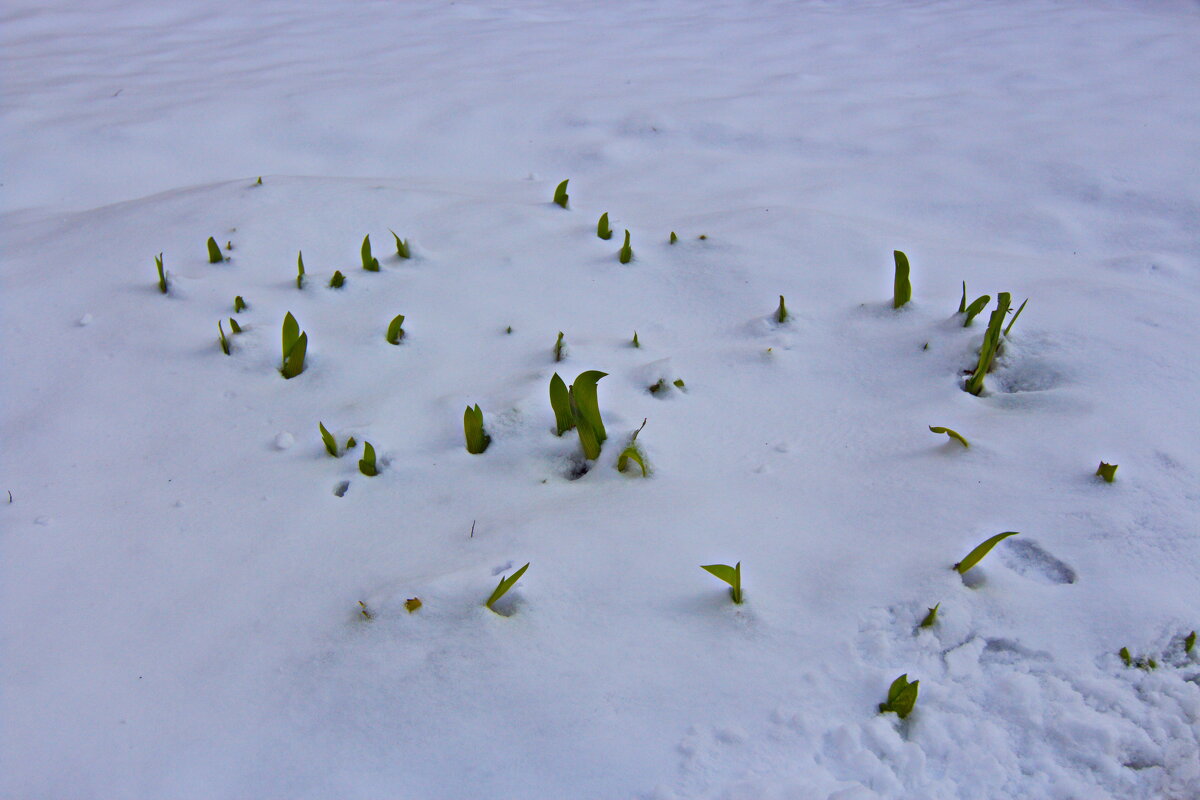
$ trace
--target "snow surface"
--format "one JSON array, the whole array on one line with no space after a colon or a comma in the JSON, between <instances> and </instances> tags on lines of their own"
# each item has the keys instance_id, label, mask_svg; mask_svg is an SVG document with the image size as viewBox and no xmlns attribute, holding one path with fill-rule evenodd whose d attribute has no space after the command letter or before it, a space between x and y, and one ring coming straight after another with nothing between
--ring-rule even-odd
<instances>
[{"instance_id":1,"label":"snow surface","mask_svg":"<svg viewBox=\"0 0 1200 800\"><path fill-rule=\"evenodd\" d=\"M1200 798L1200 649L1185 655L1182 636L1200 626L1200 425L1194 327L1200 292L1200 6L1194 3L742 2L34 2L10 0L1 9L3 404L0 521L0 796L8 798L1171 798ZM601 368L599 398L611 438L582 478L577 438L553 436L547 381ZM964 279L969 293L1030 298L982 398L960 390L988 316L966 329L955 312ZM316 424L376 446L382 471L373 479L324 452ZM278 374L280 321L290 310L310 337L307 370L290 382ZM876 709L897 674L921 680L916 711L904 721ZM650 479L618 474L616 454L643 420ZM463 449L461 409L480 403L493 444L479 457ZM914 303L891 310L892 249L913 261ZM980 540L1017 529L964 580L950 567ZM746 604L697 567L742 562ZM497 580L529 561L529 570L495 615L481 606ZM227 358L215 335L239 293L249 302ZM369 233L382 272L359 269L359 243ZM207 237L233 244L227 263L207 264ZM1159 662L1154 671L1123 666L1120 647ZM163 252L171 293L158 293L152 256ZM412 241L412 260L393 256L389 228ZM382 333L398 312L408 333L397 348ZM549 203L560 179L570 178L570 210ZM636 259L620 266L615 251L628 227ZM970 450L926 429L948 425L971 440ZM1092 475L1100 459L1121 465L1112 485ZM593 231L606 210L617 236L605 243ZM685 379L685 390L646 391L658 378ZM303 250L309 282L294 286L296 251ZM927 608L941 602L937 625L917 631ZM555 365L551 350L561 329L568 357ZM782 293L794 318L770 321ZM341 292L325 286L335 268L348 276Z\"/></svg>"}]
</instances>

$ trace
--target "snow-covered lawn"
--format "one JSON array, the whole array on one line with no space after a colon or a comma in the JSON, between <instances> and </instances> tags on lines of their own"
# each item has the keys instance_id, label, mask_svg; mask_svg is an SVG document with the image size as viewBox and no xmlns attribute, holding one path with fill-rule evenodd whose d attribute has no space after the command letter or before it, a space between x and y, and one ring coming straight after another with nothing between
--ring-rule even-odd
<instances>
[{"instance_id":1,"label":"snow-covered lawn","mask_svg":"<svg viewBox=\"0 0 1200 800\"><path fill-rule=\"evenodd\" d=\"M1200 378L1193 364L1200 293L1200 12L1196 3L744 2L27 2L0 8L2 450L0 496L0 796L7 798L1087 798L1200 798L1200 647L1185 651L1185 635L1200 627ZM548 382L596 369L607 443L589 463L574 431L556 438ZM962 391L999 291L1028 302L979 398ZM290 311L309 338L304 372L281 377L280 324ZM915 711L904 720L877 710L897 675L920 681ZM649 478L617 472L617 457L641 422ZM463 447L463 408L479 404L491 445L479 456ZM913 302L892 309L893 249L912 261ZM952 567L986 537L1017 530L964 577ZM963 283L994 300L969 328L957 313ZM699 566L741 563L745 603ZM494 613L482 607L497 580L531 564ZM326 454L317 423L359 445L338 460ZM378 452L378 476L358 471L365 441ZM406 315L399 347L383 335L396 314ZM412 259L397 258L389 229L411 241ZM162 252L170 292L159 293L153 257ZM382 269L360 268L365 234ZM1113 484L1094 475L1100 461L1120 464ZM931 424L960 431L970 448L928 430ZM1122 664L1122 646L1157 669ZM208 263L211 235L230 258ZM568 177L569 209L550 201ZM616 257L627 228L635 258ZM594 233L606 211L615 237ZM791 318L773 319L782 293Z\"/></svg>"}]
</instances>

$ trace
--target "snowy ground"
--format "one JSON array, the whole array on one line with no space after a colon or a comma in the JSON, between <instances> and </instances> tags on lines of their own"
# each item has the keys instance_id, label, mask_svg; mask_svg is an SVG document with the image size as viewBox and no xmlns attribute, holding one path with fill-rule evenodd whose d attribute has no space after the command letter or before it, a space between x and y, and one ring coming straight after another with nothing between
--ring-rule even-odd
<instances>
[{"instance_id":1,"label":"snowy ground","mask_svg":"<svg viewBox=\"0 0 1200 800\"><path fill-rule=\"evenodd\" d=\"M1194 3L384 2L170 4L7 2L0 11L3 392L0 503L0 796L7 798L1170 798L1200 798L1200 646L1185 654L1183 636L1200 626L1200 380L1192 364L1200 283L1200 6ZM611 438L581 479L579 439L553 436L547 382L603 369L598 397ZM956 311L964 279L969 293L1030 298L982 398L961 391L989 315L965 329ZM306 371L291 381L279 376L279 325L290 310L310 337ZM358 473L362 447L337 461L324 453L317 422L378 449L380 475ZM876 709L901 672L921 681L916 710L904 721ZM479 457L464 451L461 409L480 403L493 444ZM617 473L617 454L641 421L650 479ZM914 303L891 309L893 248L912 259ZM698 565L741 561L747 592L743 606ZM963 580L951 567L980 540L1017 530ZM481 607L497 580L532 563L497 615ZM237 294L249 302L227 358L216 341ZM362 271L358 246L369 233L382 271ZM207 237L232 244L227 263L207 264ZM1158 662L1154 671L1122 665L1120 647ZM404 343L388 345L383 328L406 314ZM158 293L153 257L163 252L171 292ZM395 257L389 228L412 241L413 259ZM928 432L929 424L962 431L970 449ZM570 178L570 210L549 202L561 179ZM1101 459L1121 465L1112 485L1092 475ZM615 255L627 227L636 258L622 266ZM598 240L595 220L607 210L617 237ZM770 319L782 293L794 317L781 326ZM552 359L556 332L565 332L566 360ZM660 377L687 386L648 393ZM309 280L294 286L298 250ZM936 626L916 626L940 602Z\"/></svg>"}]
</instances>

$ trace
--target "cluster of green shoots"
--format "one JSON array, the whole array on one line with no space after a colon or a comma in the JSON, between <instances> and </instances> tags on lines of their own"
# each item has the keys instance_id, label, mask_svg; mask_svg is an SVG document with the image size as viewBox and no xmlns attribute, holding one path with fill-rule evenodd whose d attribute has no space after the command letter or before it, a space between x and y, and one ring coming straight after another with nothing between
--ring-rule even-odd
<instances>
[{"instance_id":1,"label":"cluster of green shoots","mask_svg":"<svg viewBox=\"0 0 1200 800\"><path fill-rule=\"evenodd\" d=\"M402 259L407 259L411 258L411 252L408 240L407 239L403 240L393 231L389 229L395 240L397 256Z\"/></svg>"},{"instance_id":2,"label":"cluster of green shoots","mask_svg":"<svg viewBox=\"0 0 1200 800\"><path fill-rule=\"evenodd\" d=\"M907 672L895 679L889 688L886 701L878 706L880 713L896 713L901 719L905 719L913 711L918 694L919 681L908 682Z\"/></svg>"},{"instance_id":3,"label":"cluster of green shoots","mask_svg":"<svg viewBox=\"0 0 1200 800\"><path fill-rule=\"evenodd\" d=\"M307 333L300 331L298 323L292 314L288 312L285 317L282 328L282 350L283 356L280 371L285 379L292 379L303 372L307 346Z\"/></svg>"},{"instance_id":4,"label":"cluster of green shoots","mask_svg":"<svg viewBox=\"0 0 1200 800\"><path fill-rule=\"evenodd\" d=\"M340 451L335 438L332 434L323 424L323 422L319 422L319 428L322 440L326 450L331 457L340 458L345 452L354 448L357 443L353 436L349 437L346 442L344 451Z\"/></svg>"},{"instance_id":5,"label":"cluster of green shoots","mask_svg":"<svg viewBox=\"0 0 1200 800\"><path fill-rule=\"evenodd\" d=\"M161 251L155 258L156 267L158 276L158 287L161 293L167 294L169 287L168 281L163 264L163 254Z\"/></svg>"},{"instance_id":6,"label":"cluster of green shoots","mask_svg":"<svg viewBox=\"0 0 1200 800\"><path fill-rule=\"evenodd\" d=\"M483 424L483 412L477 403L474 407L467 406L464 415L464 429L467 451L471 454L481 454L488 448L492 438L485 432Z\"/></svg>"},{"instance_id":7,"label":"cluster of green shoots","mask_svg":"<svg viewBox=\"0 0 1200 800\"><path fill-rule=\"evenodd\" d=\"M991 314L981 347L977 364L966 384L966 391L978 396L983 392L985 375L992 369L994 360L1001 347L1002 338L1006 338L1029 300L1025 299L1005 328L1005 319L1011 308L1011 294L1007 292L999 292L996 307ZM986 294L967 306L965 301L966 293L964 281L963 288L963 295L960 301L960 312L966 313L966 325L985 307L991 298Z\"/></svg>"},{"instance_id":8,"label":"cluster of green shoots","mask_svg":"<svg viewBox=\"0 0 1200 800\"><path fill-rule=\"evenodd\" d=\"M1145 656L1133 657L1127 647L1122 647L1118 654L1123 663L1126 667L1134 667L1148 671L1156 669L1158 665L1155 659Z\"/></svg>"},{"instance_id":9,"label":"cluster of green shoots","mask_svg":"<svg viewBox=\"0 0 1200 800\"><path fill-rule=\"evenodd\" d=\"M597 395L597 382L608 374L595 370L582 372L569 387L557 373L552 376L549 387L550 402L556 418L556 433L560 436L573 428L577 431L586 460L594 460L599 457L602 445L608 436L600 414Z\"/></svg>"},{"instance_id":10,"label":"cluster of green shoots","mask_svg":"<svg viewBox=\"0 0 1200 800\"><path fill-rule=\"evenodd\" d=\"M364 446L363 455L358 464L360 472L365 476L372 477L378 475L378 470L375 450L373 446L370 442L364 440Z\"/></svg>"}]
</instances>

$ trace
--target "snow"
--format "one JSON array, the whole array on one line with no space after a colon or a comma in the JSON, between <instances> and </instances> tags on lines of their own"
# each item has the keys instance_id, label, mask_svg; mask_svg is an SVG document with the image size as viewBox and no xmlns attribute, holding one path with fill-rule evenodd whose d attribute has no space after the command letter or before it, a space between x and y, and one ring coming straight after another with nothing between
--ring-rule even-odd
<instances>
[{"instance_id":1,"label":"snow","mask_svg":"<svg viewBox=\"0 0 1200 800\"><path fill-rule=\"evenodd\" d=\"M477 797L808 798L1200 798L1200 649L1185 654L1182 637L1200 626L1200 431L1191 319L1199 301L1200 8L1191 3L624 2L192 3L9 3L0 13L3 354L0 565L0 796L16 798ZM955 313L964 279L969 293L1030 298L981 397L961 391L988 317L965 329ZM598 395L610 439L584 475L577 436L554 437L547 383L602 369ZM281 319L290 310L310 337L305 372L290 381L279 375ZM900 673L921 684L912 716L876 713ZM462 409L480 404L492 445L478 457L463 448ZM617 473L616 458L641 421L649 479ZM912 261L913 303L891 309L893 249ZM742 562L745 604L698 565ZM982 539L1016 530L965 577L951 567ZM494 615L482 605L497 581L531 563ZM226 357L217 346L217 322L235 316L245 329ZM338 460L326 454L317 425L360 444ZM377 449L380 475L359 474L364 440ZM359 246L369 233L381 272L360 269ZM233 246L223 264L207 263L207 237ZM1151 671L1122 665L1120 648L1158 661ZM171 291L159 294L153 257L162 251ZM394 315L406 315L400 346L383 338ZM568 211L549 202L561 179L570 178ZM389 229L410 240L413 258L396 258ZM1100 460L1121 465L1112 485L1093 475ZM953 427L971 447L928 432L929 425ZM303 251L307 282L296 289L296 251ZM628 227L635 260L616 261ZM928 608L940 602L938 624L919 630ZM607 210L615 238L594 236ZM772 320L781 293L793 317Z\"/></svg>"}]
</instances>

